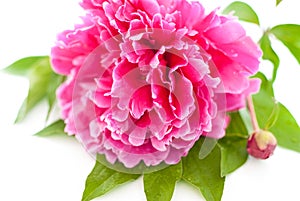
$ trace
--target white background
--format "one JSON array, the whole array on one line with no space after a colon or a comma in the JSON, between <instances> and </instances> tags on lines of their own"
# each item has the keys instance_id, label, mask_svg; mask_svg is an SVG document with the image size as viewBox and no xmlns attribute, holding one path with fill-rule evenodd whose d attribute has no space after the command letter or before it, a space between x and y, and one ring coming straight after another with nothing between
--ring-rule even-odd
<instances>
[{"instance_id":1,"label":"white background","mask_svg":"<svg viewBox=\"0 0 300 201\"><path fill-rule=\"evenodd\" d=\"M28 82L22 78L0 73L0 196L0 200L11 201L21 201L25 200L38 201L80 201L86 177L95 163L77 141L71 138L65 137L56 137L42 138L31 136L45 125L44 118L46 111L46 104L42 103L33 111L25 121L16 125L12 125L28 88ZM48 55L58 32L72 27L75 22L80 22L78 17L83 12L77 4L77 0L16 0L12 1L0 1L0 69L20 58L33 55ZM299 185L300 181L300 154L279 147L269 160L261 161L250 158L244 166L226 178L223 201L282 200L296 201L300 199ZM286 105L300 123L300 97L299 93L300 79L300 67L296 61L280 43L274 41L274 47L280 54L282 60L275 88L277 99ZM296 0L284 0L278 8L274 8L275 0L248 0L249 4L253 6L261 18L261 24L266 28L279 23L300 23L299 7ZM113 201L118 200L145 201L142 178L134 182L123 185L97 200ZM176 187L172 201L190 200L188 201L204 200L197 190L183 183L179 183ZM202 2L207 5L209 9L219 6L228 5L228 1L207 0ZM246 25L250 35L257 39L261 30L252 25ZM268 72L272 67L268 62L263 62L261 68Z\"/></svg>"}]
</instances>

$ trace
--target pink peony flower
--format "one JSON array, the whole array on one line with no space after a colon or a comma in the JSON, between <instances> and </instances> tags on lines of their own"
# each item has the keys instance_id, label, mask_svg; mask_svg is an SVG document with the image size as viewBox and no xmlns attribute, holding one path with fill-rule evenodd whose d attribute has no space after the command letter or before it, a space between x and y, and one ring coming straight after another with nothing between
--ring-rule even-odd
<instances>
[{"instance_id":1,"label":"pink peony flower","mask_svg":"<svg viewBox=\"0 0 300 201\"><path fill-rule=\"evenodd\" d=\"M68 80L58 89L57 94L62 110L62 117L65 121L67 132L76 136L89 152L104 154L110 163L121 162L127 167L133 167L143 161L148 167L162 163L175 164L186 155L200 136L208 136L214 138L224 137L226 125L226 112L244 107L245 97L259 89L260 81L249 77L257 72L261 53L256 44L247 35L235 17L218 15L215 10L207 15L199 2L189 2L185 0L169 1L159 0L125 1L83 0L81 5L87 12L82 24L76 26L74 30L62 32L58 37L57 44L52 50L52 62L54 70L59 73L68 76Z\"/></svg>"}]
</instances>

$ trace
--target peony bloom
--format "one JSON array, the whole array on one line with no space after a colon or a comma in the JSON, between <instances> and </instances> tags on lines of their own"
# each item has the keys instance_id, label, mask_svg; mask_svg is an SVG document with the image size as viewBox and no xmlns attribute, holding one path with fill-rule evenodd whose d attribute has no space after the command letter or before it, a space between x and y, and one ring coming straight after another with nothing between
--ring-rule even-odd
<instances>
[{"instance_id":1,"label":"peony bloom","mask_svg":"<svg viewBox=\"0 0 300 201\"><path fill-rule=\"evenodd\" d=\"M255 132L251 135L249 139L248 138L247 150L250 155L256 158L262 159L266 159L270 157L273 153L277 145L277 141L273 134L271 132L263 130L261 130L256 132Z\"/></svg>"},{"instance_id":2,"label":"peony bloom","mask_svg":"<svg viewBox=\"0 0 300 201\"><path fill-rule=\"evenodd\" d=\"M162 0L137 0L125 1L83 0L81 5L87 12L82 24L76 26L74 30L64 32L59 35L56 46L52 50L52 63L55 71L68 77L67 81L58 89L57 94L62 110L62 117L65 121L67 132L76 136L89 152L104 154L110 163L120 162L130 169L143 161L148 167L162 163L175 164L186 155L200 136L208 136L214 138L224 137L226 125L226 112L244 107L245 97L258 90L260 84L258 79L248 79L257 72L261 53L256 44L247 35L235 17L218 15L215 10L207 15L202 5L198 2L189 2L185 0L166 1Z\"/></svg>"}]
</instances>

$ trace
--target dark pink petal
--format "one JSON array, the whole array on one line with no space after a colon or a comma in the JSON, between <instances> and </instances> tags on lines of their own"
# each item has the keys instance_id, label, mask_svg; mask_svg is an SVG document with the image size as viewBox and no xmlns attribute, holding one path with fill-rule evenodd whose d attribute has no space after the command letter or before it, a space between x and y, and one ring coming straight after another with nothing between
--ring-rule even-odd
<instances>
[{"instance_id":1,"label":"dark pink petal","mask_svg":"<svg viewBox=\"0 0 300 201\"><path fill-rule=\"evenodd\" d=\"M155 107L156 105L157 111L161 119L163 119L165 123L172 121L175 117L172 109L169 103L169 96L170 92L167 89L157 85L153 85L152 88L152 96Z\"/></svg>"},{"instance_id":2,"label":"dark pink petal","mask_svg":"<svg viewBox=\"0 0 300 201\"><path fill-rule=\"evenodd\" d=\"M97 107L103 108L107 108L111 106L111 97L102 92L95 92L95 93L90 95L90 99L94 102Z\"/></svg>"},{"instance_id":3,"label":"dark pink petal","mask_svg":"<svg viewBox=\"0 0 300 201\"><path fill-rule=\"evenodd\" d=\"M189 64L185 66L180 69L183 73L185 77L189 79L190 81L194 83L198 82L202 80L204 75L208 73L209 71L208 65L203 62L203 60L197 59L190 59Z\"/></svg>"},{"instance_id":4,"label":"dark pink petal","mask_svg":"<svg viewBox=\"0 0 300 201\"><path fill-rule=\"evenodd\" d=\"M137 65L133 63L128 62L125 58L124 60L122 60L114 69L113 74L113 78L114 80L118 79L117 80L121 79L125 76L129 74L131 70L132 71L135 70L137 67Z\"/></svg>"},{"instance_id":5,"label":"dark pink petal","mask_svg":"<svg viewBox=\"0 0 300 201\"><path fill-rule=\"evenodd\" d=\"M141 117L145 112L146 110L150 111L153 106L153 101L151 95L151 87L149 84L138 89L134 93L131 98L129 105L131 113L132 116L137 119L141 118Z\"/></svg>"},{"instance_id":6,"label":"dark pink petal","mask_svg":"<svg viewBox=\"0 0 300 201\"><path fill-rule=\"evenodd\" d=\"M147 127L151 124L151 120L149 114L148 110L147 112L146 110L145 112L139 119L135 119L133 120L135 125L141 127Z\"/></svg>"},{"instance_id":7,"label":"dark pink petal","mask_svg":"<svg viewBox=\"0 0 300 201\"><path fill-rule=\"evenodd\" d=\"M188 65L188 59L179 53L180 52L174 51L170 51L172 52L167 52L165 55L166 59L168 63L168 67L176 70L181 67L185 67L184 68Z\"/></svg>"}]
</instances>

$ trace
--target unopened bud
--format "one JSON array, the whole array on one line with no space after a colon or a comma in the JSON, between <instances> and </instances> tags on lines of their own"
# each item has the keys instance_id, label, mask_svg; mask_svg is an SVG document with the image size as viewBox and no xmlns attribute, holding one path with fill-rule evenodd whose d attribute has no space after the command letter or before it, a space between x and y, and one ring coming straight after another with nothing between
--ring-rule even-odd
<instances>
[{"instance_id":1,"label":"unopened bud","mask_svg":"<svg viewBox=\"0 0 300 201\"><path fill-rule=\"evenodd\" d=\"M247 149L248 153L252 156L256 158L262 159L266 159L270 157L273 153L275 148L276 148L277 142L276 138L274 136L271 132L263 130L259 130L259 131L253 133L248 140Z\"/></svg>"}]
</instances>

